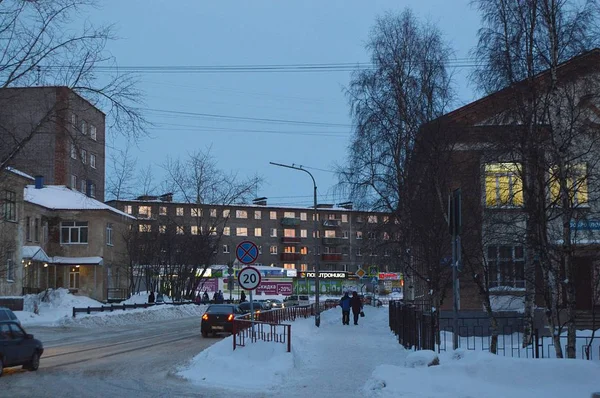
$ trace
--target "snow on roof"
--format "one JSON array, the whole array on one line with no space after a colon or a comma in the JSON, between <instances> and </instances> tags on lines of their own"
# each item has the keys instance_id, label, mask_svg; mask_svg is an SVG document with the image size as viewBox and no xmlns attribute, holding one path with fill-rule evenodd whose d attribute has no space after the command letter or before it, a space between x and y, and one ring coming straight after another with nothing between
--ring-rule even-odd
<instances>
[{"instance_id":1,"label":"snow on roof","mask_svg":"<svg viewBox=\"0 0 600 398\"><path fill-rule=\"evenodd\" d=\"M28 185L24 191L24 197L25 201L39 205L54 210L107 210L120 215L131 219L135 219L135 217L97 200L89 197L78 191L74 190L62 185L47 185L40 189L36 189L34 185Z\"/></svg>"},{"instance_id":2,"label":"snow on roof","mask_svg":"<svg viewBox=\"0 0 600 398\"><path fill-rule=\"evenodd\" d=\"M6 170L11 172L22 177L32 180L34 180L36 179L32 176L28 174L16 169L12 167L6 167Z\"/></svg>"},{"instance_id":3,"label":"snow on roof","mask_svg":"<svg viewBox=\"0 0 600 398\"><path fill-rule=\"evenodd\" d=\"M86 257L68 257L54 256L51 261L53 264L72 265L103 265L103 258L98 256Z\"/></svg>"},{"instance_id":4,"label":"snow on roof","mask_svg":"<svg viewBox=\"0 0 600 398\"><path fill-rule=\"evenodd\" d=\"M35 261L47 262L51 262L51 259L40 246L22 246L22 258L27 259L31 259Z\"/></svg>"}]
</instances>

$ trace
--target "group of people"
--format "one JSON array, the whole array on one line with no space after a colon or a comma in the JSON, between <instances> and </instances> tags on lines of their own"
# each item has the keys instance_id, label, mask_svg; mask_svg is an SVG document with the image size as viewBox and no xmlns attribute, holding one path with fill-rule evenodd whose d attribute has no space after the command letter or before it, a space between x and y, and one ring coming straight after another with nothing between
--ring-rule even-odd
<instances>
[{"instance_id":1,"label":"group of people","mask_svg":"<svg viewBox=\"0 0 600 398\"><path fill-rule=\"evenodd\" d=\"M339 304L342 309L342 321L343 325L349 325L350 319L350 310L352 310L353 314L354 325L358 325L358 321L363 309L363 305L361 300L356 291L352 292L352 297L349 296L348 292L345 292L343 297L340 300Z\"/></svg>"}]
</instances>

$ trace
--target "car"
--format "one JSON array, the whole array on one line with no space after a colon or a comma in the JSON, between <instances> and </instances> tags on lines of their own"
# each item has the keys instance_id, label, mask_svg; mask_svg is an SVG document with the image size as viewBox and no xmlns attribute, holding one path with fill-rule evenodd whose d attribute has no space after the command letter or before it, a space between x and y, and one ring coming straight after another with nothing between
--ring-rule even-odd
<instances>
[{"instance_id":1,"label":"car","mask_svg":"<svg viewBox=\"0 0 600 398\"><path fill-rule=\"evenodd\" d=\"M310 300L308 295L291 295L284 299L284 302L286 306L309 306L310 304Z\"/></svg>"},{"instance_id":2,"label":"car","mask_svg":"<svg viewBox=\"0 0 600 398\"><path fill-rule=\"evenodd\" d=\"M267 307L267 305L259 301L253 301L252 304L255 314L258 314L263 311L269 310L272 308ZM241 313L246 314L250 313L250 308L251 302L247 301L239 304L239 309L243 312Z\"/></svg>"},{"instance_id":3,"label":"car","mask_svg":"<svg viewBox=\"0 0 600 398\"><path fill-rule=\"evenodd\" d=\"M19 323L19 325L21 324L17 317L11 309L4 307L0 307L0 321L13 321Z\"/></svg>"},{"instance_id":4,"label":"car","mask_svg":"<svg viewBox=\"0 0 600 398\"><path fill-rule=\"evenodd\" d=\"M284 303L280 300L276 299L271 299L266 301L270 302L269 303L271 308L274 309L278 309L285 308L285 307Z\"/></svg>"},{"instance_id":5,"label":"car","mask_svg":"<svg viewBox=\"0 0 600 398\"><path fill-rule=\"evenodd\" d=\"M271 304L269 299L262 299L260 300L256 300L256 302L260 303L262 307L262 310L270 310L272 309Z\"/></svg>"},{"instance_id":6,"label":"car","mask_svg":"<svg viewBox=\"0 0 600 398\"><path fill-rule=\"evenodd\" d=\"M208 337L210 332L214 337L218 333L233 333L233 321L235 317L243 314L238 305L230 304L211 304L202 316L201 327L201 333L203 337Z\"/></svg>"},{"instance_id":7,"label":"car","mask_svg":"<svg viewBox=\"0 0 600 398\"><path fill-rule=\"evenodd\" d=\"M21 366L25 369L35 371L39 368L40 358L44 351L42 343L31 334L27 334L20 324L14 321L0 321L0 377L4 368L17 366Z\"/></svg>"},{"instance_id":8,"label":"car","mask_svg":"<svg viewBox=\"0 0 600 398\"><path fill-rule=\"evenodd\" d=\"M330 298L325 300L325 304L328 306L334 307L338 305L340 300L338 299L332 299Z\"/></svg>"}]
</instances>

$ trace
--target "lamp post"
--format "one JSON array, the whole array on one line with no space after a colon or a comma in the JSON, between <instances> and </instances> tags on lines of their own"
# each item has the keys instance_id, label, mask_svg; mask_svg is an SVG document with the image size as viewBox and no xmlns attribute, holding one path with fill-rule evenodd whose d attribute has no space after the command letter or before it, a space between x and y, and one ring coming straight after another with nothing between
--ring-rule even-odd
<instances>
[{"instance_id":1,"label":"lamp post","mask_svg":"<svg viewBox=\"0 0 600 398\"><path fill-rule=\"evenodd\" d=\"M315 180L312 174L301 166L288 165L272 162L269 163L272 165L283 167L302 171L308 174L311 178L313 183L314 191L313 197L314 201L313 228L314 252L315 258L315 297L315 326L320 328L320 302L319 297L320 293L319 274L320 272L319 261L317 253L318 240L317 233L318 228L317 213L317 188Z\"/></svg>"}]
</instances>

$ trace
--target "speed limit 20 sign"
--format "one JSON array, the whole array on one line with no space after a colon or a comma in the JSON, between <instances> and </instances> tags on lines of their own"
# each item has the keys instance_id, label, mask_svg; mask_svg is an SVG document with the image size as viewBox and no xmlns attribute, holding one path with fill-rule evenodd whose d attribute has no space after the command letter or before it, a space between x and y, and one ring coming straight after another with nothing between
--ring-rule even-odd
<instances>
[{"instance_id":1,"label":"speed limit 20 sign","mask_svg":"<svg viewBox=\"0 0 600 398\"><path fill-rule=\"evenodd\" d=\"M249 266L240 270L238 274L238 282L241 288L248 290L254 290L260 285L261 281L261 275L259 271L253 267Z\"/></svg>"}]
</instances>

